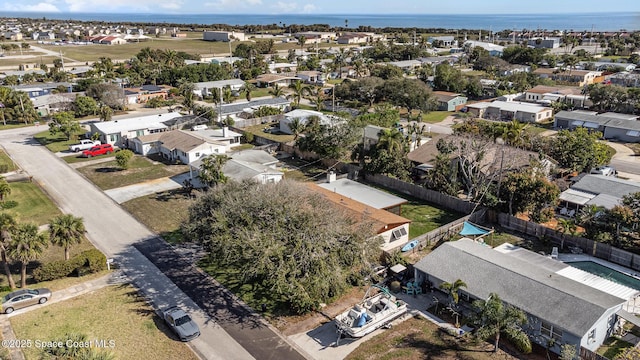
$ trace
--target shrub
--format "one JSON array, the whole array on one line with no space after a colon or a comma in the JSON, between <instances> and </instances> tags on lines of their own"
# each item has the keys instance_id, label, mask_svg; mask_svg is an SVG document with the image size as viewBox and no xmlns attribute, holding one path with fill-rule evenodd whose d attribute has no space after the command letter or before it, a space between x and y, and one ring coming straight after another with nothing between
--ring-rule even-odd
<instances>
[{"instance_id":1,"label":"shrub","mask_svg":"<svg viewBox=\"0 0 640 360\"><path fill-rule=\"evenodd\" d=\"M2 173L3 174L8 172L9 166L10 165L6 164L2 163L4 164L0 164L0 173Z\"/></svg>"},{"instance_id":2,"label":"shrub","mask_svg":"<svg viewBox=\"0 0 640 360\"><path fill-rule=\"evenodd\" d=\"M254 140L254 134L249 132L244 132L244 136L246 143L252 143Z\"/></svg>"},{"instance_id":3,"label":"shrub","mask_svg":"<svg viewBox=\"0 0 640 360\"><path fill-rule=\"evenodd\" d=\"M75 273L80 276L90 273L98 272L106 269L106 256L96 249L89 250L86 250L67 261L61 260L53 261L40 266L33 271L33 277L36 282L48 281L67 277Z\"/></svg>"},{"instance_id":4,"label":"shrub","mask_svg":"<svg viewBox=\"0 0 640 360\"><path fill-rule=\"evenodd\" d=\"M13 200L9 200L4 202L0 205L2 208L3 209L10 209L16 207L18 204L18 202Z\"/></svg>"},{"instance_id":5,"label":"shrub","mask_svg":"<svg viewBox=\"0 0 640 360\"><path fill-rule=\"evenodd\" d=\"M121 150L117 152L115 158L116 158L116 162L119 167L123 169L127 169L132 158L133 158L134 154L131 150L125 149L126 150Z\"/></svg>"}]
</instances>

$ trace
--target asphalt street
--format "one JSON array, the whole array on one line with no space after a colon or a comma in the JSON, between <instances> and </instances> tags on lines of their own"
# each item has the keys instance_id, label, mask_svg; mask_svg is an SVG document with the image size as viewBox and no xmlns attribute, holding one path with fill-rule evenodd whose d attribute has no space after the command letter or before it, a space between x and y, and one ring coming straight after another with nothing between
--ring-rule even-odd
<instances>
[{"instance_id":1,"label":"asphalt street","mask_svg":"<svg viewBox=\"0 0 640 360\"><path fill-rule=\"evenodd\" d=\"M254 334L259 344L250 347L250 352L246 349L219 325L214 313L209 313L203 310L150 261L132 245L147 240L156 238L156 235L132 217L110 198L54 154L33 140L32 135L43 130L43 127L29 127L0 131L0 145L4 146L11 158L43 188L64 213L70 213L83 218L89 240L109 257L114 258L135 285L157 310L173 305L181 306L191 313L194 319L200 326L202 335L190 343L196 352L202 357L208 359L271 359L274 354L274 349L260 347L259 343L266 338L273 340L279 339L279 334L265 326L246 326L242 328L243 341L253 338ZM289 346L284 340L277 341L278 355L285 354L281 359L298 359L303 357ZM237 314L239 320L245 315L253 322L253 315ZM261 344L266 347L274 344L268 341ZM225 324L232 320L222 319Z\"/></svg>"}]
</instances>

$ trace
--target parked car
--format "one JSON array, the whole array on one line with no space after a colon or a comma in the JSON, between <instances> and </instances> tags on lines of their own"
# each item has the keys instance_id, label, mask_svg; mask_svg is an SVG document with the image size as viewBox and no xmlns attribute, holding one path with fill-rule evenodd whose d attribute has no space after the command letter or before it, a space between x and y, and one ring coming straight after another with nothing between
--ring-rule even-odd
<instances>
[{"instance_id":1,"label":"parked car","mask_svg":"<svg viewBox=\"0 0 640 360\"><path fill-rule=\"evenodd\" d=\"M163 317L165 321L175 334L179 337L181 341L189 341L195 339L201 334L198 326L186 312L177 306L174 306L167 309L163 312Z\"/></svg>"},{"instance_id":2,"label":"parked car","mask_svg":"<svg viewBox=\"0 0 640 360\"><path fill-rule=\"evenodd\" d=\"M24 289L9 293L2 298L2 310L5 314L9 314L16 310L33 305L46 303L51 298L52 294L50 290L45 288L38 289Z\"/></svg>"},{"instance_id":3,"label":"parked car","mask_svg":"<svg viewBox=\"0 0 640 360\"><path fill-rule=\"evenodd\" d=\"M100 144L102 145L95 146L87 150L84 150L82 154L83 157L92 157L115 152L114 151L114 147L110 144Z\"/></svg>"},{"instance_id":4,"label":"parked car","mask_svg":"<svg viewBox=\"0 0 640 360\"><path fill-rule=\"evenodd\" d=\"M84 140L80 140L79 143L75 144L69 146L69 150L73 152L78 152L82 150L86 150L99 145L101 144L101 142L97 140L90 140L86 139Z\"/></svg>"},{"instance_id":5,"label":"parked car","mask_svg":"<svg viewBox=\"0 0 640 360\"><path fill-rule=\"evenodd\" d=\"M593 174L597 174L607 176L617 176L617 172L614 167L608 166L602 166L591 169L590 173Z\"/></svg>"}]
</instances>

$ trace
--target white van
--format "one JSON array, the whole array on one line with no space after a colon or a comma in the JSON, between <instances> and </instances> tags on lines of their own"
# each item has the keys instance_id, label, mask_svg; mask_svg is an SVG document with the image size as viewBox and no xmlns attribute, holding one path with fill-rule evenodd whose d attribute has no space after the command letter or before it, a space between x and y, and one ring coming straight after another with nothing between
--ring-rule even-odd
<instances>
[{"instance_id":1,"label":"white van","mask_svg":"<svg viewBox=\"0 0 640 360\"><path fill-rule=\"evenodd\" d=\"M197 125L193 126L191 130L193 131L197 131L204 130L208 129L208 126L203 124L199 125Z\"/></svg>"}]
</instances>

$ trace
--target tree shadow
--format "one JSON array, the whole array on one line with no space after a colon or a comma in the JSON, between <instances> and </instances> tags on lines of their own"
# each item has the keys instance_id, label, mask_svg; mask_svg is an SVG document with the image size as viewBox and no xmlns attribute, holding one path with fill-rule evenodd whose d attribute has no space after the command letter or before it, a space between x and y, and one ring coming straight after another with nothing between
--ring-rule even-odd
<instances>
[{"instance_id":1,"label":"tree shadow","mask_svg":"<svg viewBox=\"0 0 640 360\"><path fill-rule=\"evenodd\" d=\"M107 173L120 172L124 170L120 168L110 167L102 167L94 170L95 172L102 173Z\"/></svg>"}]
</instances>

